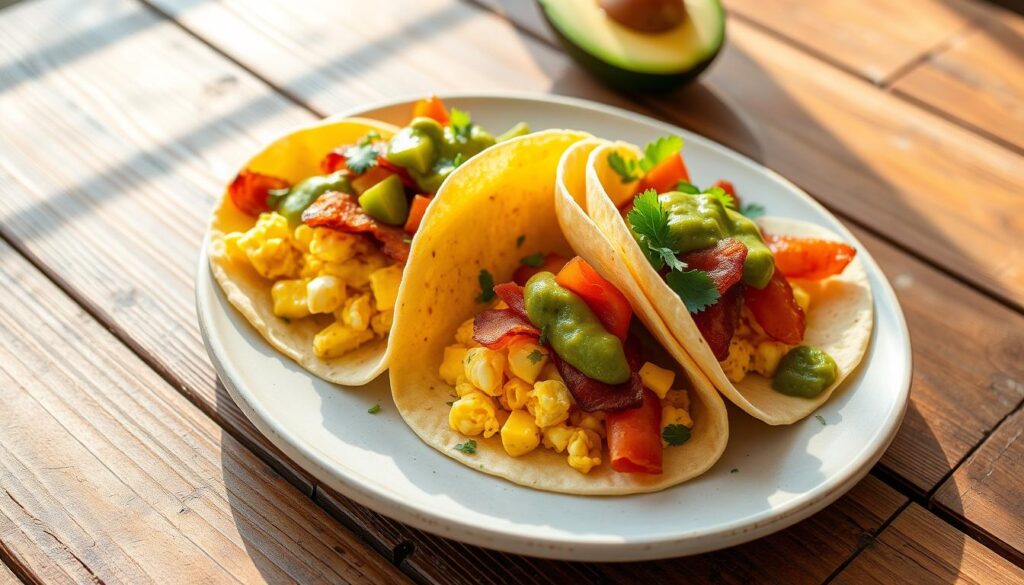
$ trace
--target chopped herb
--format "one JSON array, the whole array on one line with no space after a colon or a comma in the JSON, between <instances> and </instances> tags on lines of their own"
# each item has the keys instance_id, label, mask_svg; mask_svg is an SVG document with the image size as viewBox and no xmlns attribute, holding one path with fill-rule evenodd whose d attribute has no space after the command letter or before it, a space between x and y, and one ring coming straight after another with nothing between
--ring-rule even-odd
<instances>
[{"instance_id":1,"label":"chopped herb","mask_svg":"<svg viewBox=\"0 0 1024 585\"><path fill-rule=\"evenodd\" d=\"M448 401L447 403L446 401L446 405L450 407L453 406L453 405L455 401Z\"/></svg>"},{"instance_id":2,"label":"chopped herb","mask_svg":"<svg viewBox=\"0 0 1024 585\"><path fill-rule=\"evenodd\" d=\"M544 263L544 255L540 252L521 258L520 262L524 265L532 267L541 267Z\"/></svg>"},{"instance_id":3,"label":"chopped herb","mask_svg":"<svg viewBox=\"0 0 1024 585\"><path fill-rule=\"evenodd\" d=\"M666 283L683 301L688 310L692 313L699 313L719 299L720 295L715 284L706 271L695 270L674 270L666 276Z\"/></svg>"},{"instance_id":4,"label":"chopped herb","mask_svg":"<svg viewBox=\"0 0 1024 585\"><path fill-rule=\"evenodd\" d=\"M477 444L475 440L470 439L463 443L460 443L455 446L454 449L465 454L475 454L476 450Z\"/></svg>"},{"instance_id":5,"label":"chopped herb","mask_svg":"<svg viewBox=\"0 0 1024 585\"><path fill-rule=\"evenodd\" d=\"M735 199L720 187L714 186L705 190L704 194L717 198L724 208L736 210Z\"/></svg>"},{"instance_id":6,"label":"chopped herb","mask_svg":"<svg viewBox=\"0 0 1024 585\"><path fill-rule=\"evenodd\" d=\"M367 412L374 415L380 412L381 411L381 407L378 403L368 409Z\"/></svg>"},{"instance_id":7,"label":"chopped herb","mask_svg":"<svg viewBox=\"0 0 1024 585\"><path fill-rule=\"evenodd\" d=\"M695 195L700 193L700 189L691 183L683 180L679 180L676 186L676 191Z\"/></svg>"},{"instance_id":8,"label":"chopped herb","mask_svg":"<svg viewBox=\"0 0 1024 585\"><path fill-rule=\"evenodd\" d=\"M638 240L639 245L653 267L658 270L667 265L674 270L682 270L687 267L677 258L676 253L671 244L668 214L662 205L655 190L650 188L635 197L633 209L629 212L627 217Z\"/></svg>"},{"instance_id":9,"label":"chopped herb","mask_svg":"<svg viewBox=\"0 0 1024 585\"><path fill-rule=\"evenodd\" d=\"M375 131L370 131L365 135L361 138L357 144L360 146L366 146L378 141L381 141L382 139L381 135Z\"/></svg>"},{"instance_id":10,"label":"chopped herb","mask_svg":"<svg viewBox=\"0 0 1024 585\"><path fill-rule=\"evenodd\" d=\"M731 474L734 474L739 472L738 468L732 468L730 471Z\"/></svg>"},{"instance_id":11,"label":"chopped herb","mask_svg":"<svg viewBox=\"0 0 1024 585\"><path fill-rule=\"evenodd\" d=\"M494 299L496 295L493 289L494 283L493 277L489 271L485 269L481 269L478 278L479 285L482 293L475 299L478 303L487 303Z\"/></svg>"},{"instance_id":12,"label":"chopped herb","mask_svg":"<svg viewBox=\"0 0 1024 585\"><path fill-rule=\"evenodd\" d=\"M766 212L765 208L761 204L750 202L752 203L746 203L742 205L739 211L740 213L750 219L755 219L764 215Z\"/></svg>"},{"instance_id":13,"label":"chopped herb","mask_svg":"<svg viewBox=\"0 0 1024 585\"><path fill-rule=\"evenodd\" d=\"M472 121L469 113L453 107L449 115L451 129L456 137L464 139L468 139L472 128Z\"/></svg>"},{"instance_id":14,"label":"chopped herb","mask_svg":"<svg viewBox=\"0 0 1024 585\"><path fill-rule=\"evenodd\" d=\"M478 468L482 470L486 468L485 467L483 464L480 464Z\"/></svg>"},{"instance_id":15,"label":"chopped herb","mask_svg":"<svg viewBox=\"0 0 1024 585\"><path fill-rule=\"evenodd\" d=\"M538 345L547 345L548 341L548 336L549 332L547 323L543 326L542 326L538 340Z\"/></svg>"},{"instance_id":16,"label":"chopped herb","mask_svg":"<svg viewBox=\"0 0 1024 585\"><path fill-rule=\"evenodd\" d=\"M536 364L544 358L544 354L537 349L535 349L529 354L528 354L527 358L532 364Z\"/></svg>"},{"instance_id":17,"label":"chopped herb","mask_svg":"<svg viewBox=\"0 0 1024 585\"><path fill-rule=\"evenodd\" d=\"M690 429L684 425L680 424L669 424L662 430L662 438L668 446L679 446L685 443L690 439L691 435Z\"/></svg>"},{"instance_id":18,"label":"chopped herb","mask_svg":"<svg viewBox=\"0 0 1024 585\"><path fill-rule=\"evenodd\" d=\"M526 236L524 235L519 235L516 240L516 247L518 248L522 247L523 243L525 242Z\"/></svg>"},{"instance_id":19,"label":"chopped herb","mask_svg":"<svg viewBox=\"0 0 1024 585\"><path fill-rule=\"evenodd\" d=\"M458 167L465 162L465 158L462 152L457 153L452 161L452 165L453 169Z\"/></svg>"},{"instance_id":20,"label":"chopped herb","mask_svg":"<svg viewBox=\"0 0 1024 585\"><path fill-rule=\"evenodd\" d=\"M819 415L815 415L815 417L822 426L826 426L827 425L827 421L826 420L823 416Z\"/></svg>"},{"instance_id":21,"label":"chopped herb","mask_svg":"<svg viewBox=\"0 0 1024 585\"><path fill-rule=\"evenodd\" d=\"M607 161L611 169L620 176L622 183L629 183L638 180L643 177L638 172L638 164L636 160L632 159L626 160L617 152L613 151L607 156Z\"/></svg>"},{"instance_id":22,"label":"chopped herb","mask_svg":"<svg viewBox=\"0 0 1024 585\"><path fill-rule=\"evenodd\" d=\"M658 138L646 145L644 149L644 157L639 162L640 167L644 172L648 172L658 164L673 154L677 153L683 148L683 141L681 137L672 135L666 135Z\"/></svg>"},{"instance_id":23,"label":"chopped herb","mask_svg":"<svg viewBox=\"0 0 1024 585\"><path fill-rule=\"evenodd\" d=\"M373 167L377 165L378 155L379 154L373 143L361 143L358 145L349 147L344 149L343 153L345 157L345 164L348 169L357 174L361 174Z\"/></svg>"}]
</instances>

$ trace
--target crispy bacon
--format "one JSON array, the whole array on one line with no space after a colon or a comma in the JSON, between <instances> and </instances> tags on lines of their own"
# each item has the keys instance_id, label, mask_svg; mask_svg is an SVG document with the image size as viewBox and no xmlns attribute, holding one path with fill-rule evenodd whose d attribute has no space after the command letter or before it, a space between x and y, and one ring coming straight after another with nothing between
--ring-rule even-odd
<instances>
[{"instance_id":1,"label":"crispy bacon","mask_svg":"<svg viewBox=\"0 0 1024 585\"><path fill-rule=\"evenodd\" d=\"M731 238L727 238L718 241L716 245L709 248L688 252L680 256L681 260L687 264L689 268L697 269L707 272L714 283L720 294L724 294L742 278L744 264L747 254L747 248L741 241Z\"/></svg>"},{"instance_id":2,"label":"crispy bacon","mask_svg":"<svg viewBox=\"0 0 1024 585\"><path fill-rule=\"evenodd\" d=\"M506 282L494 286L493 289L497 296L508 305L508 308L524 319L529 319L525 307L524 288L513 282Z\"/></svg>"},{"instance_id":3,"label":"crispy bacon","mask_svg":"<svg viewBox=\"0 0 1024 585\"><path fill-rule=\"evenodd\" d=\"M610 412L636 408L642 404L644 388L639 376L640 358L633 343L627 342L624 348L631 372L630 380L620 385L611 385L589 378L573 366L561 358L553 351L550 354L568 389L581 409L587 412L602 411Z\"/></svg>"},{"instance_id":4,"label":"crispy bacon","mask_svg":"<svg viewBox=\"0 0 1024 585\"><path fill-rule=\"evenodd\" d=\"M525 307L523 288L511 282L494 285L493 290L509 307L505 309L494 309L481 312L474 319L474 340L491 349L498 349L504 347L514 336L525 335L539 338L540 332L529 320Z\"/></svg>"},{"instance_id":5,"label":"crispy bacon","mask_svg":"<svg viewBox=\"0 0 1024 585\"><path fill-rule=\"evenodd\" d=\"M348 233L358 234L362 233L371 236L379 242L383 253L397 262L405 262L408 258L410 246L402 229L382 224L373 219L363 211L354 195L333 191L322 195L302 213L302 221L312 227L325 227Z\"/></svg>"},{"instance_id":6,"label":"crispy bacon","mask_svg":"<svg viewBox=\"0 0 1024 585\"><path fill-rule=\"evenodd\" d=\"M726 359L729 353L729 347L739 321L744 286L740 285L732 288L721 297L716 303L693 315L694 321L702 335L709 345L716 359L720 361Z\"/></svg>"},{"instance_id":7,"label":"crispy bacon","mask_svg":"<svg viewBox=\"0 0 1024 585\"><path fill-rule=\"evenodd\" d=\"M236 177L228 187L229 196L237 208L248 215L256 216L265 211L269 210L268 201L269 190L288 188L290 183L282 179L244 169Z\"/></svg>"},{"instance_id":8,"label":"crispy bacon","mask_svg":"<svg viewBox=\"0 0 1024 585\"><path fill-rule=\"evenodd\" d=\"M789 345L800 344L804 337L806 322L805 314L794 298L791 286L781 271L777 268L769 282L762 290L747 286L744 295L744 300L753 315L766 334L776 340Z\"/></svg>"}]
</instances>

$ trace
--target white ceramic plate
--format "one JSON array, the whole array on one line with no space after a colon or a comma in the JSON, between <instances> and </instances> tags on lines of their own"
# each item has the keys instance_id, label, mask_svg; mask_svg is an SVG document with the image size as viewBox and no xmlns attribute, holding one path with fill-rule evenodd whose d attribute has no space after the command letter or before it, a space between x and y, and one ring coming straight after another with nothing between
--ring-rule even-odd
<instances>
[{"instance_id":1,"label":"white ceramic plate","mask_svg":"<svg viewBox=\"0 0 1024 585\"><path fill-rule=\"evenodd\" d=\"M730 407L731 436L726 452L712 470L697 479L658 493L620 497L580 497L535 491L474 471L425 445L408 429L391 403L386 374L364 388L347 388L325 383L276 353L227 302L211 277L205 256L200 259L196 289L199 318L207 347L222 380L242 410L275 445L324 483L379 513L445 537L515 553L563 559L594 561L642 560L698 553L742 543L784 528L826 507L858 482L878 460L895 435L906 408L911 372L909 335L895 295L871 256L833 216L787 180L721 145L687 131L630 112L584 101L540 95L445 95L444 102L468 111L484 127L498 132L523 119L534 128L578 128L602 137L641 144L670 132L684 136L686 161L697 185L728 177L746 200L762 203L772 215L795 217L827 226L855 245L869 275L875 300L875 327L864 363L814 416L788 427L769 427ZM410 99L345 113L373 117L401 125L407 123ZM377 416L366 413L376 403L383 407Z\"/></svg>"}]
</instances>

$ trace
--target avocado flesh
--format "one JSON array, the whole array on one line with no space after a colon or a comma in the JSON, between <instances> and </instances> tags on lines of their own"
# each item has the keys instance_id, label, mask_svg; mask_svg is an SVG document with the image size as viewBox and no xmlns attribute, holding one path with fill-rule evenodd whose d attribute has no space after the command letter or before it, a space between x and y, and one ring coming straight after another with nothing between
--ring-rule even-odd
<instances>
[{"instance_id":1,"label":"avocado flesh","mask_svg":"<svg viewBox=\"0 0 1024 585\"><path fill-rule=\"evenodd\" d=\"M546 18L568 52L595 75L614 86L630 90L663 90L678 86L693 79L708 66L718 53L724 41L725 15L719 0L686 0L686 18L682 25L663 33L644 33L630 29L611 18L592 0L539 0Z\"/></svg>"}]
</instances>

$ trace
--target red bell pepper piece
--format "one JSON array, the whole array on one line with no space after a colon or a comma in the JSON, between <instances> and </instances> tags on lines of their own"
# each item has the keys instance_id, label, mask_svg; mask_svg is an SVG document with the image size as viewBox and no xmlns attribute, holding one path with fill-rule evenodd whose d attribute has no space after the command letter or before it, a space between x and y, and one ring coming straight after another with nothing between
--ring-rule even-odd
<instances>
[{"instance_id":1,"label":"red bell pepper piece","mask_svg":"<svg viewBox=\"0 0 1024 585\"><path fill-rule=\"evenodd\" d=\"M625 296L611 283L602 277L589 263L577 256L569 261L556 275L556 282L581 297L600 320L607 331L625 341L628 331L632 314L631 306Z\"/></svg>"},{"instance_id":2,"label":"red bell pepper piece","mask_svg":"<svg viewBox=\"0 0 1024 585\"><path fill-rule=\"evenodd\" d=\"M806 318L803 310L796 302L790 284L780 270L776 268L770 281L762 290L749 286L744 288L744 300L758 323L767 335L780 342L790 345L800 344L803 339L806 325Z\"/></svg>"},{"instance_id":3,"label":"red bell pepper piece","mask_svg":"<svg viewBox=\"0 0 1024 585\"><path fill-rule=\"evenodd\" d=\"M689 182L689 174L681 155L677 152L669 156L652 168L639 183L638 192L642 192L650 188L655 189L659 194L675 190L677 183L681 180Z\"/></svg>"},{"instance_id":4,"label":"red bell pepper piece","mask_svg":"<svg viewBox=\"0 0 1024 585\"><path fill-rule=\"evenodd\" d=\"M606 428L611 467L617 472L658 474L662 472L662 463L663 449L660 436L661 420L661 403L652 391L644 389L643 401L640 407L606 414Z\"/></svg>"},{"instance_id":5,"label":"red bell pepper piece","mask_svg":"<svg viewBox=\"0 0 1024 585\"><path fill-rule=\"evenodd\" d=\"M408 217L404 229L407 234L414 235L418 229L427 208L432 198L425 195L415 195L411 203Z\"/></svg>"},{"instance_id":6,"label":"red bell pepper piece","mask_svg":"<svg viewBox=\"0 0 1024 585\"><path fill-rule=\"evenodd\" d=\"M254 216L269 210L268 199L268 191L275 189L289 188L289 183L283 179L250 171L246 169L240 172L228 187L229 196L237 208L248 215Z\"/></svg>"},{"instance_id":7,"label":"red bell pepper piece","mask_svg":"<svg viewBox=\"0 0 1024 585\"><path fill-rule=\"evenodd\" d=\"M844 243L818 239L789 236L777 236L764 234L765 241L775 258L776 267L787 277L817 280L840 274L856 255L856 249Z\"/></svg>"}]
</instances>

